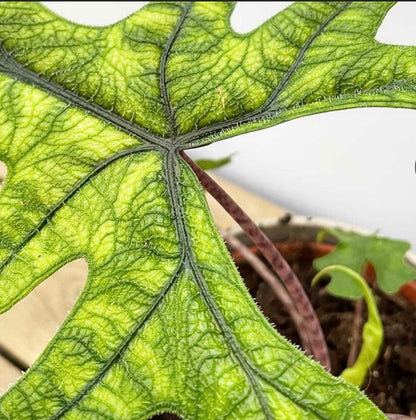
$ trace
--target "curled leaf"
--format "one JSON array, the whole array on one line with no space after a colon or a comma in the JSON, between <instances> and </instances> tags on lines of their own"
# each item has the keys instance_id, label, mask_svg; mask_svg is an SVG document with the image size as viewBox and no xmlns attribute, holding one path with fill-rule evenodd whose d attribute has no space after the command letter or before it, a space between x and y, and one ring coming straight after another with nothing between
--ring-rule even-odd
<instances>
[{"instance_id":1,"label":"curled leaf","mask_svg":"<svg viewBox=\"0 0 416 420\"><path fill-rule=\"evenodd\" d=\"M346 369L341 373L341 377L350 383L360 387L363 383L368 371L378 358L383 342L383 327L374 297L366 281L361 275L345 266L339 265L332 265L323 269L315 275L312 281L312 287L325 276L339 272L347 276L356 283L362 293L368 309L368 319L364 325L362 336L362 346L354 365Z\"/></svg>"}]
</instances>

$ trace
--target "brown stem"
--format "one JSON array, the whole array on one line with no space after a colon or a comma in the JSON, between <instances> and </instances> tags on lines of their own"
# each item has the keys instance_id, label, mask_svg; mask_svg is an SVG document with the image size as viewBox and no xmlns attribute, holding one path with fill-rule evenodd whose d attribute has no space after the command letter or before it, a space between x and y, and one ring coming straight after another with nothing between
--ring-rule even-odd
<instances>
[{"instance_id":1,"label":"brown stem","mask_svg":"<svg viewBox=\"0 0 416 420\"><path fill-rule=\"evenodd\" d=\"M358 299L355 303L353 324L352 327L351 343L348 358L347 365L348 367L352 366L355 362L357 358L358 352L358 345L362 323L362 319L363 307L364 304L363 299Z\"/></svg>"},{"instance_id":2,"label":"brown stem","mask_svg":"<svg viewBox=\"0 0 416 420\"><path fill-rule=\"evenodd\" d=\"M298 333L302 346L307 354L311 354L311 350L308 336L302 318L294 305L292 300L284 286L280 282L276 276L271 272L261 259L256 256L251 250L235 237L221 230L222 235L230 247L239 252L246 262L250 264L254 270L258 273L269 286L288 312Z\"/></svg>"},{"instance_id":3,"label":"brown stem","mask_svg":"<svg viewBox=\"0 0 416 420\"><path fill-rule=\"evenodd\" d=\"M309 340L313 356L318 361L330 372L330 362L329 353L319 321L311 304L299 280L283 257L270 240L231 197L204 171L188 157L184 151L180 151L181 155L190 166L198 178L201 184L210 194L230 215L241 227L261 252L279 277L291 296L299 313L303 320Z\"/></svg>"},{"instance_id":4,"label":"brown stem","mask_svg":"<svg viewBox=\"0 0 416 420\"><path fill-rule=\"evenodd\" d=\"M390 413L392 414L387 413L386 416L388 419L393 420L416 420L416 418L400 414Z\"/></svg>"}]
</instances>

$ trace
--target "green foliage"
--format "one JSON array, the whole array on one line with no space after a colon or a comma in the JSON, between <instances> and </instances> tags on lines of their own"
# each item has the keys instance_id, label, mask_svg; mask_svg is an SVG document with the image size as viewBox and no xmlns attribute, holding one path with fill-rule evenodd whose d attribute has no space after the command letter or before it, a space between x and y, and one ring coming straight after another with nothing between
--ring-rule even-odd
<instances>
[{"instance_id":1,"label":"green foliage","mask_svg":"<svg viewBox=\"0 0 416 420\"><path fill-rule=\"evenodd\" d=\"M416 107L416 48L385 45L374 40L379 25L392 2L297 2L246 36L233 32L229 22L233 2L153 2L123 21L104 27L87 27L64 20L36 2L0 2L0 158L8 165L8 175L0 196L0 312L4 312L65 263L82 256L88 261L89 275L85 289L60 330L35 365L0 401L0 419L145 419L162 410L173 411L188 419L383 419L384 415L353 386L331 376L277 334L250 298L215 227L198 181L177 152L309 114L361 106Z\"/></svg>"},{"instance_id":2,"label":"green foliage","mask_svg":"<svg viewBox=\"0 0 416 420\"><path fill-rule=\"evenodd\" d=\"M365 265L368 261L374 266L377 276L377 283L382 291L389 293L396 293L402 285L416 278L416 270L405 261L405 254L410 248L409 243L373 235L363 235L352 232L346 232L340 229L324 229L326 233L336 238L339 242L334 251L327 255L319 258L314 261L314 265L317 270L321 270L332 265L343 265L359 273L363 271ZM328 291L335 296L355 299L363 296L361 288L347 275L340 271L331 273L331 281L327 287Z\"/></svg>"},{"instance_id":3,"label":"green foliage","mask_svg":"<svg viewBox=\"0 0 416 420\"><path fill-rule=\"evenodd\" d=\"M232 159L232 155L219 159L213 160L215 159L201 159L195 160L195 163L203 169L206 170L216 169L220 167L224 166L230 163Z\"/></svg>"},{"instance_id":4,"label":"green foliage","mask_svg":"<svg viewBox=\"0 0 416 420\"><path fill-rule=\"evenodd\" d=\"M337 265L333 265L325 268L316 274L312 282L312 286L316 284L323 277L329 274L342 273L347 276L359 287L367 305L368 315L368 319L364 325L362 335L362 346L357 358L353 366L347 368L341 373L341 377L348 382L360 387L363 383L368 371L378 358L382 346L384 333L382 323L374 297L365 279L358 273L345 266Z\"/></svg>"}]
</instances>

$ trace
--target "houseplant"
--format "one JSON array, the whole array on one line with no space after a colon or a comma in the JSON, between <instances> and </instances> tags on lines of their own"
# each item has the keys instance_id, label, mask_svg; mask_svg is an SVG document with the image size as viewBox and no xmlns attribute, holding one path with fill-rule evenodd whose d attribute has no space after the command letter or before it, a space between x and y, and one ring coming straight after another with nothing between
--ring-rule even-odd
<instances>
[{"instance_id":1,"label":"houseplant","mask_svg":"<svg viewBox=\"0 0 416 420\"><path fill-rule=\"evenodd\" d=\"M86 257L89 267L89 281L71 314L40 359L0 401L2 418L147 418L159 411L172 411L186 418L386 418L357 389L331 376L276 334L249 297L212 222L198 180L179 152L308 114L360 106L415 107L415 50L376 43L374 33L391 4L376 2L296 3L245 37L232 32L229 23L232 3L152 3L122 22L103 28L84 27L61 19L36 2L4 2L0 4L1 135L0 157L8 165L8 175L0 197L2 211L0 309L3 313L51 273L73 258Z\"/></svg>"},{"instance_id":2,"label":"houseplant","mask_svg":"<svg viewBox=\"0 0 416 420\"><path fill-rule=\"evenodd\" d=\"M311 299L323 329L331 357L332 373L338 376L348 366L353 365L361 348L361 330L366 319L365 306L358 300L347 300L332 296L322 288L311 287L311 281L317 271L313 269L313 260L318 261L324 255L330 255L340 263L346 263L345 259L337 257L334 248L337 239L328 235L324 238L325 242L316 242L318 234L325 229L340 229L344 232L354 232L349 237L367 236L375 233L343 223L323 219L298 216L286 216L274 219L269 218L260 223L261 228L280 250L293 267ZM363 372L366 377L361 384L367 395L387 412L410 414L414 413L416 401L412 389L415 381L413 357L416 343L415 312L415 281L402 288L401 295L382 292L374 280L380 270L368 267L364 271L376 297L384 330L384 337L377 362L372 366L367 365ZM251 243L239 228L225 234L227 241L231 238L238 238L236 250L234 240L230 242L233 257L251 293L275 328L293 342L302 345L296 326L287 310L280 301L279 291L274 291L275 278L257 266L253 269L246 257L247 250L240 248ZM416 255L410 252L407 256L410 265L416 268ZM254 247L250 246L249 252L259 253ZM371 346L371 351L377 351L377 347Z\"/></svg>"}]
</instances>

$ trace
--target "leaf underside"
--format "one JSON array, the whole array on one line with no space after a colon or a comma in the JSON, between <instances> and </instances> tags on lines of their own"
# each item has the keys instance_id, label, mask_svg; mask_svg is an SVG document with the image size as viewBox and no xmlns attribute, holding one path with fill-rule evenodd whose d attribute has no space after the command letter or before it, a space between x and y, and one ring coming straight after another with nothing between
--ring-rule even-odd
<instances>
[{"instance_id":1,"label":"leaf underside","mask_svg":"<svg viewBox=\"0 0 416 420\"><path fill-rule=\"evenodd\" d=\"M355 388L333 377L278 335L251 300L212 221L200 185L177 152L312 113L361 106L390 106L415 108L416 49L376 43L374 36L391 2L297 2L246 36L233 32L229 24L232 2L154 2L119 23L102 28L82 26L66 21L35 2L0 2L0 158L8 165L8 175L0 196L0 312L4 312L65 263L83 256L88 262L89 276L84 290L63 326L35 365L0 399L0 419L145 419L157 412L170 411L189 419L381 419L386 417Z\"/></svg>"}]
</instances>

